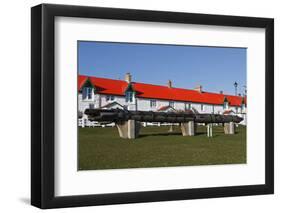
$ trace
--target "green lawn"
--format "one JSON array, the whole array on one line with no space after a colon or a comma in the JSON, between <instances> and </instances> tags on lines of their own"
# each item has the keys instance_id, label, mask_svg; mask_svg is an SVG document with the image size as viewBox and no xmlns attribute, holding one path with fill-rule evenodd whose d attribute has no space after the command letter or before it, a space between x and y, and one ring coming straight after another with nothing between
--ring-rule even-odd
<instances>
[{"instance_id":1,"label":"green lawn","mask_svg":"<svg viewBox=\"0 0 281 213\"><path fill-rule=\"evenodd\" d=\"M223 131L223 127L213 127L213 138L206 137L206 127L200 126L197 130L197 135L183 137L178 126L173 133L168 133L169 127L145 127L141 128L140 135L138 139L125 139L119 138L118 132L116 127L98 128L79 128L79 135L78 139L79 151L79 170L105 169L128 168L137 168L179 166L204 165L225 164L237 164L246 163L246 127L240 126L237 130L237 134L233 135L224 135Z\"/></svg>"}]
</instances>

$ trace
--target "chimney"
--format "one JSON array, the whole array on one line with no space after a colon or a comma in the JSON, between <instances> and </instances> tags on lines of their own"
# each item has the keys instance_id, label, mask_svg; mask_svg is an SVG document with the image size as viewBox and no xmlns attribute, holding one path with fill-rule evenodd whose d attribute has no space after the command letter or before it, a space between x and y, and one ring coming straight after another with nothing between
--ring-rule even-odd
<instances>
[{"instance_id":1,"label":"chimney","mask_svg":"<svg viewBox=\"0 0 281 213\"><path fill-rule=\"evenodd\" d=\"M130 73L126 73L125 77L125 81L128 83L131 83L132 77Z\"/></svg>"},{"instance_id":2,"label":"chimney","mask_svg":"<svg viewBox=\"0 0 281 213\"><path fill-rule=\"evenodd\" d=\"M168 80L168 87L171 88L172 88L172 81L170 80Z\"/></svg>"},{"instance_id":3,"label":"chimney","mask_svg":"<svg viewBox=\"0 0 281 213\"><path fill-rule=\"evenodd\" d=\"M238 96L241 96L241 93L238 93Z\"/></svg>"},{"instance_id":4,"label":"chimney","mask_svg":"<svg viewBox=\"0 0 281 213\"><path fill-rule=\"evenodd\" d=\"M196 87L195 88L194 90L198 92L202 93L202 86L200 85Z\"/></svg>"},{"instance_id":5,"label":"chimney","mask_svg":"<svg viewBox=\"0 0 281 213\"><path fill-rule=\"evenodd\" d=\"M223 91L222 90L218 93L223 94Z\"/></svg>"}]
</instances>

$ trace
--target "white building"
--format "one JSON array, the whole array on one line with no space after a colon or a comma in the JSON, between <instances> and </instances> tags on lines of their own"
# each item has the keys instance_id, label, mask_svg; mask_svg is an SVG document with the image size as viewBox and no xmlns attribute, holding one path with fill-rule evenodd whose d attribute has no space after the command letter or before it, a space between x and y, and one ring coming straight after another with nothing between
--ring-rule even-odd
<instances>
[{"instance_id":1,"label":"white building","mask_svg":"<svg viewBox=\"0 0 281 213\"><path fill-rule=\"evenodd\" d=\"M80 75L78 78L78 105L80 114L83 115L84 110L87 108L125 108L129 110L154 111L182 110L192 109L200 113L229 114L227 113L235 114L244 118L241 124L246 124L246 97L240 96L227 95L222 93L214 93L203 91L201 86L196 87L194 90L173 87L172 82L168 80L168 84L165 86L142 83L132 81L132 77L128 72L125 76L125 80L119 80Z\"/></svg>"}]
</instances>

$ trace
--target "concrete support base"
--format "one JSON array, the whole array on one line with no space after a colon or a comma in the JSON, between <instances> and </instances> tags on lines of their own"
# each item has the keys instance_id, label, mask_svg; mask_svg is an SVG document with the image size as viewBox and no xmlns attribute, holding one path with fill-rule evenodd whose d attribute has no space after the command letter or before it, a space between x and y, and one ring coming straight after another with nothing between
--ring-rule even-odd
<instances>
[{"instance_id":1,"label":"concrete support base","mask_svg":"<svg viewBox=\"0 0 281 213\"><path fill-rule=\"evenodd\" d=\"M235 124L232 122L228 123L225 123L224 126L224 130L225 134L235 134Z\"/></svg>"},{"instance_id":2,"label":"concrete support base","mask_svg":"<svg viewBox=\"0 0 281 213\"><path fill-rule=\"evenodd\" d=\"M196 131L196 123L195 125L194 121L190 121L186 123L181 123L180 125L183 137L184 136L194 136Z\"/></svg>"},{"instance_id":3,"label":"concrete support base","mask_svg":"<svg viewBox=\"0 0 281 213\"><path fill-rule=\"evenodd\" d=\"M207 124L207 137L213 137L213 129L212 131L213 124Z\"/></svg>"},{"instance_id":4,"label":"concrete support base","mask_svg":"<svg viewBox=\"0 0 281 213\"><path fill-rule=\"evenodd\" d=\"M130 139L134 139L138 137L140 128L141 127L140 123L134 120L128 120L128 121L121 123L120 123L116 125L118 129L119 135L122 138Z\"/></svg>"}]
</instances>

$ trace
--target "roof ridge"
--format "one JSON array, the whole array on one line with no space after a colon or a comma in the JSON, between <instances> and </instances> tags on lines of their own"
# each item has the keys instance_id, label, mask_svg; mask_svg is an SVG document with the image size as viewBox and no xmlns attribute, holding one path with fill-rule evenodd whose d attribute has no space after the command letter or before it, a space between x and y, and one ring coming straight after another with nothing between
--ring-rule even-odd
<instances>
[{"instance_id":1,"label":"roof ridge","mask_svg":"<svg viewBox=\"0 0 281 213\"><path fill-rule=\"evenodd\" d=\"M171 91L171 93L167 94L169 96L165 97L164 98L162 94L157 98L162 99L170 99L173 94L182 96L185 92L189 93L190 95L195 96L192 98L195 98L194 101L202 102L198 100L202 98L203 98L205 94L207 97L206 101L208 102L207 99L212 99L212 97L208 97L208 95L213 95L213 100L212 102L216 102L218 101L214 101L214 99L225 97L233 98L237 101L234 102L236 102L243 98L243 96L231 95L227 94L223 94L212 92L204 91L201 93L195 90L191 89L182 88L176 87L169 88L168 86L141 82L137 82L133 81L132 84L137 87L139 86L141 88L136 88L138 91L138 89L143 90L144 88L141 89L142 85L144 86L148 86L157 87L160 89L165 89L165 91ZM85 75L80 75L79 73L78 77L100 80L105 81L109 81L108 84L114 84L111 81L119 82L120 84L122 83L123 84L122 88L124 85L129 83L124 80L115 79L100 77ZM149 92L149 94L144 95L151 98L155 96L156 95ZM172 90L178 91L177 90L182 92L178 94L177 94ZM117 94L121 94L120 90ZM178 97L176 99L183 99ZM149 91L149 88L145 89ZM113 92L114 94L114 91L110 91ZM166 97L170 96L169 98ZM197 96L197 98L194 97ZM157 89L156 87L155 90Z\"/></svg>"},{"instance_id":2,"label":"roof ridge","mask_svg":"<svg viewBox=\"0 0 281 213\"><path fill-rule=\"evenodd\" d=\"M205 93L219 95L226 96L239 97L237 98L241 97L242 99L242 96L234 95L226 94L222 94L214 92L202 91L203 95ZM193 89L183 88L177 87L173 87L168 89L173 89L186 90L191 91L196 93L200 93L199 94L201 93ZM131 82L133 83L144 84L154 86L158 86L166 88L168 88L167 86L163 85L153 84L149 83L137 82Z\"/></svg>"}]
</instances>

